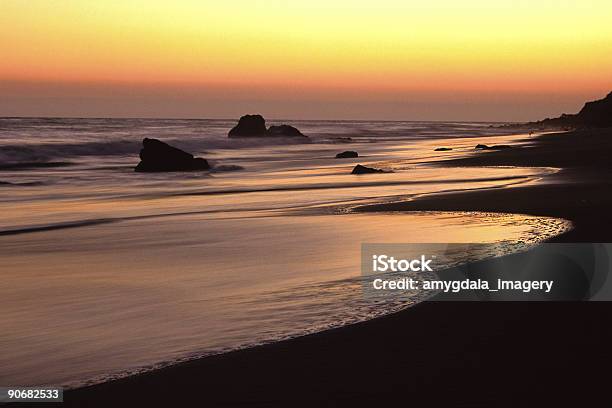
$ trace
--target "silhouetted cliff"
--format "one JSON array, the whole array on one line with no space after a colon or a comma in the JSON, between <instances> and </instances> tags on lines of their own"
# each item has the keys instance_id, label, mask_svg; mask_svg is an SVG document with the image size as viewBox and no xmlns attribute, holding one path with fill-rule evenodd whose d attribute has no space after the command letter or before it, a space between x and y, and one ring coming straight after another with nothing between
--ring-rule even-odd
<instances>
[{"instance_id":1,"label":"silhouetted cliff","mask_svg":"<svg viewBox=\"0 0 612 408\"><path fill-rule=\"evenodd\" d=\"M528 125L543 127L612 127L612 91L605 98L598 100L585 103L584 107L576 114L563 114L559 117L555 118L548 118L540 121L528 123Z\"/></svg>"}]
</instances>

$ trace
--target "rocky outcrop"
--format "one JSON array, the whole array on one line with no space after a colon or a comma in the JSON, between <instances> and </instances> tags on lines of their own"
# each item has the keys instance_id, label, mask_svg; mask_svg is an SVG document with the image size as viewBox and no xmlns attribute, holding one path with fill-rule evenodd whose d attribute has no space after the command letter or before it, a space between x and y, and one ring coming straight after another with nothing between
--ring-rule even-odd
<instances>
[{"instance_id":1,"label":"rocky outcrop","mask_svg":"<svg viewBox=\"0 0 612 408\"><path fill-rule=\"evenodd\" d=\"M266 136L267 128L266 130L265 119L260 115L243 115L239 120L238 124L229 131L228 136L231 137L262 137Z\"/></svg>"},{"instance_id":2,"label":"rocky outcrop","mask_svg":"<svg viewBox=\"0 0 612 408\"><path fill-rule=\"evenodd\" d=\"M355 158L359 157L358 153L355 151L346 151L336 154L335 158Z\"/></svg>"},{"instance_id":3,"label":"rocky outcrop","mask_svg":"<svg viewBox=\"0 0 612 408\"><path fill-rule=\"evenodd\" d=\"M575 121L580 125L599 127L607 127L612 126L612 91L603 99L589 102L588 101L577 115L576 114Z\"/></svg>"},{"instance_id":4,"label":"rocky outcrop","mask_svg":"<svg viewBox=\"0 0 612 408\"><path fill-rule=\"evenodd\" d=\"M271 126L267 129L266 126L265 120L261 115L255 114L257 115L245 115L240 118L238 124L229 131L228 137L232 138L243 137L275 137L298 138L309 139L304 135L298 129L292 126L284 124Z\"/></svg>"},{"instance_id":5,"label":"rocky outcrop","mask_svg":"<svg viewBox=\"0 0 612 408\"><path fill-rule=\"evenodd\" d=\"M159 140L146 137L143 141L143 147L140 152L141 162L136 166L135 171L140 172L163 172L208 170L210 167L206 159L200 158L196 158L191 154L170 145Z\"/></svg>"},{"instance_id":6,"label":"rocky outcrop","mask_svg":"<svg viewBox=\"0 0 612 408\"><path fill-rule=\"evenodd\" d=\"M266 132L266 136L273 137L307 137L301 133L298 129L292 126L283 124L283 125L274 126L270 126Z\"/></svg>"},{"instance_id":7,"label":"rocky outcrop","mask_svg":"<svg viewBox=\"0 0 612 408\"><path fill-rule=\"evenodd\" d=\"M490 146L483 144L477 144L475 147L475 149L480 150L499 150L511 148L513 147L509 145L496 145Z\"/></svg>"},{"instance_id":8,"label":"rocky outcrop","mask_svg":"<svg viewBox=\"0 0 612 408\"><path fill-rule=\"evenodd\" d=\"M540 121L527 123L526 125L541 128L548 128L552 127L556 128L573 127L612 127L612 91L605 98L598 100L586 102L582 109L576 114L563 114L556 118L548 118Z\"/></svg>"},{"instance_id":9,"label":"rocky outcrop","mask_svg":"<svg viewBox=\"0 0 612 408\"><path fill-rule=\"evenodd\" d=\"M385 171L381 169L379 169L368 167L358 164L353 169L351 173L352 174L365 174L380 173L384 173Z\"/></svg>"}]
</instances>

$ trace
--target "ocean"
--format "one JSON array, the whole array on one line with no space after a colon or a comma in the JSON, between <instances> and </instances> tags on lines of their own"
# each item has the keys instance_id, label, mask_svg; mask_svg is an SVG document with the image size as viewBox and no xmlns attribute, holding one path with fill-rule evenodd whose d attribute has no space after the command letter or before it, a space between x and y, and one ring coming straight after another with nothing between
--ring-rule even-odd
<instances>
[{"instance_id":1,"label":"ocean","mask_svg":"<svg viewBox=\"0 0 612 408\"><path fill-rule=\"evenodd\" d=\"M425 194L486 188L506 188L535 182L557 170L548 168L477 168L444 166L444 160L475 154L475 144L528 144L530 136L484 123L344 121L272 121L268 124L290 123L309 137L308 143L289 139L228 139L227 133L236 120L0 118L0 337L0 385L59 385L75 387L120 377L190 359L306 334L381 316L424 301L430 294L396 294L374 299L362 294L360 267L361 243L497 243L515 252L568 229L567 221L513 214L467 213L355 213L352 209L359 205L407 200ZM135 173L142 138L153 137L207 159L214 166L210 171L187 173ZM351 169L357 163L389 170L383 174L351 175ZM359 159L335 159L335 154L347 150L359 151ZM452 147L453 151L433 151L438 147Z\"/></svg>"}]
</instances>

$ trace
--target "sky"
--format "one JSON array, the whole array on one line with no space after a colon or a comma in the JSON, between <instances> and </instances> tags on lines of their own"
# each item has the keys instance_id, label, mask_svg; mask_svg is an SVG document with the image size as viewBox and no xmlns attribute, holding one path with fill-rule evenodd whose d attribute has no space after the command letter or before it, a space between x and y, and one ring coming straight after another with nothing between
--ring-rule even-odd
<instances>
[{"instance_id":1,"label":"sky","mask_svg":"<svg viewBox=\"0 0 612 408\"><path fill-rule=\"evenodd\" d=\"M234 118L246 113L261 113L270 118L524 121L578 111L585 101L600 98L612 90L612 1L606 0L466 0L372 1L318 0L268 1L108 0L1 0L0 15L0 116L49 116Z\"/></svg>"}]
</instances>

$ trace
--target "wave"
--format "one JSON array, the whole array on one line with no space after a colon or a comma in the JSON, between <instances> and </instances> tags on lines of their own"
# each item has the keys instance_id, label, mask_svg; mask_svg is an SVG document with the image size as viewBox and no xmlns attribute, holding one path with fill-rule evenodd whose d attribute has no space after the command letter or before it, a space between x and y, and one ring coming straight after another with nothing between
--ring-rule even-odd
<instances>
[{"instance_id":1,"label":"wave","mask_svg":"<svg viewBox=\"0 0 612 408\"><path fill-rule=\"evenodd\" d=\"M139 139L129 139L106 141L96 141L77 143L43 143L39 144L31 143L20 145L15 144L0 146L0 162L7 163L3 166L25 163L38 163L54 161L58 159L98 156L132 156L137 160L143 142ZM193 138L181 139L165 138L154 134L147 136L157 138L169 144L198 156L210 154L210 150L215 149L234 150L238 149L302 144L306 141L279 137L267 138L230 139L226 138Z\"/></svg>"},{"instance_id":2,"label":"wave","mask_svg":"<svg viewBox=\"0 0 612 408\"><path fill-rule=\"evenodd\" d=\"M67 162L49 162L45 161L41 162L35 161L37 162L24 162L10 163L0 164L0 170L17 170L22 169L41 168L45 168L64 167L73 165L75 163Z\"/></svg>"},{"instance_id":3,"label":"wave","mask_svg":"<svg viewBox=\"0 0 612 408\"><path fill-rule=\"evenodd\" d=\"M17 227L0 230L0 236L15 235L74 228L119 222L181 216L239 212L250 211L260 211L269 210L270 206L254 207L247 210L239 208L231 209L226 208L222 209L208 210L180 211L110 218L90 219L62 222L58 223ZM376 185L403 185L428 183L432 181L414 181L410 182L393 182L353 184L340 184L305 186L283 187L260 189L243 189L208 191L175 192L141 195L137 196L149 198L161 198L175 196L198 196L251 193L255 192L292 191L365 187ZM360 209L351 205L344 199L331 209L338 214L351 212ZM527 176L511 176L509 177L489 178L479 179L490 181L514 180L513 184L520 184L532 179ZM286 206L284 210L293 211L295 215L300 212L309 213L299 204L295 206ZM464 191L463 189L447 189L439 192L447 192ZM13 183L0 181L0 186ZM466 180L450 180L449 182L455 182L459 183ZM217 218L231 219L231 215ZM320 207L314 211L321 212ZM25 185L30 183L21 183Z\"/></svg>"},{"instance_id":4,"label":"wave","mask_svg":"<svg viewBox=\"0 0 612 408\"><path fill-rule=\"evenodd\" d=\"M140 148L140 142L124 140L115 140L117 141L76 143L52 143L16 145L10 145L0 146L0 162L12 164L48 162L60 158L66 158L86 156L134 155L138 155Z\"/></svg>"},{"instance_id":5,"label":"wave","mask_svg":"<svg viewBox=\"0 0 612 408\"><path fill-rule=\"evenodd\" d=\"M5 186L22 186L26 187L31 186L37 186L46 185L47 183L41 181L23 182L18 183L3 181L0 180L0 187Z\"/></svg>"},{"instance_id":6,"label":"wave","mask_svg":"<svg viewBox=\"0 0 612 408\"><path fill-rule=\"evenodd\" d=\"M297 338L371 320L398 312L430 299L440 291L434 290L424 290L409 296L401 293L394 295L386 295L384 300L373 300L363 296L364 285L369 285L368 277L362 276L296 285L285 289L260 292L239 302L248 310L251 305L255 307L263 298L286 299L295 300L298 295L304 300L315 299L319 303L329 302L331 297L336 302L340 301L345 307L318 321L313 321L303 327L271 331L254 336L249 340L223 346L205 347L152 363L128 368L62 384L66 389L75 389L138 375L200 359ZM505 241L477 246L471 246L472 252L460 251L458 257L451 257L439 271L486 259L496 258L529 250L547 237L533 234L532 240L513 242ZM565 230L566 224L560 220L551 218L537 218L538 222L552 221L554 228L543 234L552 236ZM421 272L418 279L439 279L435 273Z\"/></svg>"},{"instance_id":7,"label":"wave","mask_svg":"<svg viewBox=\"0 0 612 408\"><path fill-rule=\"evenodd\" d=\"M417 304L425 301L435 295L435 291L427 291L423 290L421 294L415 295L410 299L400 299L387 303L383 308L379 303L359 312L352 310L351 314L336 316L334 320L319 323L291 332L281 332L257 338L234 345L213 347L207 350L194 351L183 356L161 361L147 365L120 370L111 373L103 374L82 380L73 381L62 384L65 389L72 390L131 377L201 359L275 343L289 340L363 322L399 312ZM359 282L360 278L343 280L349 282ZM333 284L340 281L328 283Z\"/></svg>"},{"instance_id":8,"label":"wave","mask_svg":"<svg viewBox=\"0 0 612 408\"><path fill-rule=\"evenodd\" d=\"M525 182L533 179L533 176L521 175L519 176L487 177L483 178L465 179L429 180L395 181L350 182L343 183L316 184L254 188L242 188L218 190L196 191L191 191L163 194L159 194L158 197L169 196L201 196L231 194L239 194L265 192L283 192L351 188L389 186L415 185L426 184L437 184L441 183L456 184L468 182L514 181L517 183ZM150 194L145 196L152 197Z\"/></svg>"},{"instance_id":9,"label":"wave","mask_svg":"<svg viewBox=\"0 0 612 408\"><path fill-rule=\"evenodd\" d=\"M212 149L231 150L276 146L288 146L306 143L333 145L345 143L375 143L389 141L465 137L513 133L508 130L489 128L490 124L442 122L392 122L370 121L289 121L310 138L227 138L227 132L235 124L235 120L219 120L117 119L5 118L0 118L0 163L14 163L64 161L73 158L93 156L131 156L136 159L141 148L141 142L144 137L156 138L196 155L206 157ZM270 120L270 125L279 124L279 120Z\"/></svg>"},{"instance_id":10,"label":"wave","mask_svg":"<svg viewBox=\"0 0 612 408\"><path fill-rule=\"evenodd\" d=\"M88 220L83 220L68 222L53 224L42 225L32 226L28 226L20 228L16 228L5 230L0 230L0 236L14 235L37 232L74 228L111 223L115 221L114 219L92 219Z\"/></svg>"}]
</instances>

